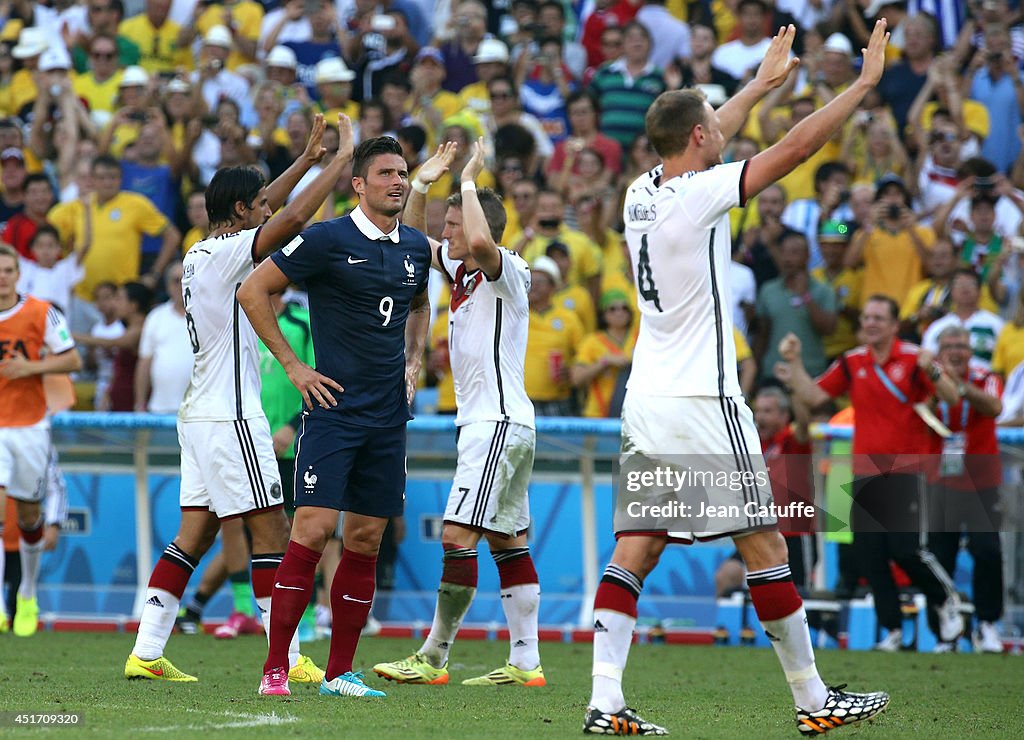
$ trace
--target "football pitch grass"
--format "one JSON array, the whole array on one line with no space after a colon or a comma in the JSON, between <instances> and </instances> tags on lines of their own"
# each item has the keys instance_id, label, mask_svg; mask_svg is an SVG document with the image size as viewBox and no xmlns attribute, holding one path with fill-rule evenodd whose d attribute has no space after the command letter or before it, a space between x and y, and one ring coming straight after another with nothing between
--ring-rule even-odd
<instances>
[{"instance_id":1,"label":"football pitch grass","mask_svg":"<svg viewBox=\"0 0 1024 740\"><path fill-rule=\"evenodd\" d=\"M361 641L355 668L366 672L368 683L389 693L385 700L318 696L317 686L292 684L292 697L261 697L256 694L266 642L256 636L221 642L210 636L173 635L166 654L178 668L198 676L199 683L178 684L156 681L126 681L122 669L134 639L131 634L40 633L29 639L0 636L0 734L90 733L100 737L121 737L144 732L190 737L200 732L242 736L342 736L360 738L519 738L579 736L590 685L590 644L540 644L548 687L461 687L461 679L483 674L505 662L506 643L463 640L454 646L449 686L407 686L388 683L371 672L373 663L405 657L420 645L418 641L377 637ZM916 737L1002 737L1020 734L1020 702L1024 692L1024 657L971 655L886 654L822 651L817 662L825 682L848 683L851 691L887 689L893 696L889 708L874 724L839 730L839 736ZM642 715L667 727L675 737L700 738L797 737L790 696L772 650L759 648L634 645L625 677L627 701ZM16 730L10 712L83 712L77 728ZM303 651L324 667L328 641L307 644Z\"/></svg>"}]
</instances>

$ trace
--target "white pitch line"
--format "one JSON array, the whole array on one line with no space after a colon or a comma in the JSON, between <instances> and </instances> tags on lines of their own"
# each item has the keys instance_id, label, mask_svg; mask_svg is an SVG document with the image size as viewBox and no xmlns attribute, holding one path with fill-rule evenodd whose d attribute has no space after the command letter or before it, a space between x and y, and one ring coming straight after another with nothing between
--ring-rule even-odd
<instances>
[{"instance_id":1,"label":"white pitch line","mask_svg":"<svg viewBox=\"0 0 1024 740\"><path fill-rule=\"evenodd\" d=\"M182 730L208 730L245 728L267 726L276 726L294 723L300 721L297 717L289 715L279 716L275 712L268 714L256 714L229 712L220 712L216 716L235 719L234 721L228 722L146 727L140 729L136 732L176 732ZM202 710L187 709L186 712L200 714Z\"/></svg>"}]
</instances>

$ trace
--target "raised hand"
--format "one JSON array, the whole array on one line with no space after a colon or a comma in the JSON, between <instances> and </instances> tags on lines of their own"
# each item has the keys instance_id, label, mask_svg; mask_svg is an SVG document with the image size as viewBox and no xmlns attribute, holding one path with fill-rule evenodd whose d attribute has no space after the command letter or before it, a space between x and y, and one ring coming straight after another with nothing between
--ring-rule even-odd
<instances>
[{"instance_id":1,"label":"raised hand","mask_svg":"<svg viewBox=\"0 0 1024 740\"><path fill-rule=\"evenodd\" d=\"M799 58L790 56L796 30L793 24L786 27L780 28L778 34L772 38L770 46L757 70L755 80L763 84L770 89L778 88L787 78L792 70L796 68L800 62Z\"/></svg>"},{"instance_id":2,"label":"raised hand","mask_svg":"<svg viewBox=\"0 0 1024 740\"><path fill-rule=\"evenodd\" d=\"M338 113L338 120L339 144L336 156L342 158L345 162L352 158L354 151L354 136L352 123L350 118L345 113Z\"/></svg>"},{"instance_id":3,"label":"raised hand","mask_svg":"<svg viewBox=\"0 0 1024 740\"><path fill-rule=\"evenodd\" d=\"M867 48L862 50L863 58L863 64L859 79L874 87L880 80L885 68L885 52L891 35L886 30L886 20L882 18L875 23Z\"/></svg>"},{"instance_id":4,"label":"raised hand","mask_svg":"<svg viewBox=\"0 0 1024 740\"><path fill-rule=\"evenodd\" d=\"M426 184L431 184L437 181L447 172L457 153L457 142L446 142L440 145L434 155L420 166L416 173L416 178Z\"/></svg>"},{"instance_id":5,"label":"raised hand","mask_svg":"<svg viewBox=\"0 0 1024 740\"><path fill-rule=\"evenodd\" d=\"M483 170L485 161L483 139L481 137L473 143L471 156L462 170L460 183L474 182Z\"/></svg>"},{"instance_id":6,"label":"raised hand","mask_svg":"<svg viewBox=\"0 0 1024 740\"><path fill-rule=\"evenodd\" d=\"M778 350L780 357L787 362L791 362L800 358L802 347L800 339L793 333L788 333L780 342Z\"/></svg>"},{"instance_id":7,"label":"raised hand","mask_svg":"<svg viewBox=\"0 0 1024 740\"><path fill-rule=\"evenodd\" d=\"M314 117L311 130L303 156L305 158L313 164L319 163L326 154L326 149L322 145L322 136L325 129L325 124L323 115L318 113Z\"/></svg>"}]
</instances>

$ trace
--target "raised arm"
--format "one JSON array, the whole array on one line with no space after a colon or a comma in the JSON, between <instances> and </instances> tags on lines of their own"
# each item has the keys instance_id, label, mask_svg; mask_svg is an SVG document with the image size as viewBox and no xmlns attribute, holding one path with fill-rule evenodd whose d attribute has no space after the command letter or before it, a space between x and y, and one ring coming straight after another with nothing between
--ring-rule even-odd
<instances>
[{"instance_id":1,"label":"raised arm","mask_svg":"<svg viewBox=\"0 0 1024 740\"><path fill-rule=\"evenodd\" d=\"M807 372L802 361L800 339L790 332L780 341L779 352L782 361L777 363L774 368L775 377L789 387L794 400L802 402L809 410L813 410L821 406L830 400L829 394L819 386Z\"/></svg>"},{"instance_id":2,"label":"raised arm","mask_svg":"<svg viewBox=\"0 0 1024 740\"><path fill-rule=\"evenodd\" d=\"M300 360L280 329L270 295L283 292L290 282L288 278L274 262L268 259L262 262L243 282L236 293L236 297L257 334L281 365L292 383L300 392L305 406L312 409L314 403L326 408L338 405L330 389L343 392L342 386L335 381L321 374Z\"/></svg>"},{"instance_id":3,"label":"raised arm","mask_svg":"<svg viewBox=\"0 0 1024 740\"><path fill-rule=\"evenodd\" d=\"M322 137L325 127L324 119L322 114L315 114L307 145L302 155L276 179L267 186L266 193L269 205L272 211L276 212L284 203L290 193L305 174L325 156L326 150L321 144Z\"/></svg>"},{"instance_id":4,"label":"raised arm","mask_svg":"<svg viewBox=\"0 0 1024 740\"><path fill-rule=\"evenodd\" d=\"M484 169L484 150L483 139L479 138L473 145L472 155L463 170L461 178L463 229L473 258L489 279L497 279L501 274L502 259L499 249L494 241L475 187L475 179Z\"/></svg>"},{"instance_id":5,"label":"raised arm","mask_svg":"<svg viewBox=\"0 0 1024 740\"><path fill-rule=\"evenodd\" d=\"M301 232L311 217L316 213L335 186L343 170L352 157L354 140L351 121L345 114L338 114L339 147L336 155L314 180L287 205L264 225L256 242L254 256L259 260L263 260L285 243ZM322 116L318 115L319 132L316 121L303 159L318 152L317 162L325 151L320 146L320 136L323 130ZM287 176L287 172L274 182L274 186Z\"/></svg>"},{"instance_id":6,"label":"raised arm","mask_svg":"<svg viewBox=\"0 0 1024 740\"><path fill-rule=\"evenodd\" d=\"M403 214L402 221L405 225L426 233L426 221L425 210L428 190L447 172L456 155L458 145L454 142L446 142L438 147L434 155L419 167L411 184L411 190ZM428 236L432 257L432 268L442 271L442 267L437 260L437 248L440 243Z\"/></svg>"},{"instance_id":7,"label":"raised arm","mask_svg":"<svg viewBox=\"0 0 1024 740\"><path fill-rule=\"evenodd\" d=\"M789 58L796 31L795 26L790 25L779 29L778 33L772 40L770 46L753 79L717 110L721 129L726 141L732 138L740 129L752 109L765 95L782 84L799 64L799 58Z\"/></svg>"},{"instance_id":8,"label":"raised arm","mask_svg":"<svg viewBox=\"0 0 1024 740\"><path fill-rule=\"evenodd\" d=\"M863 54L864 58L862 70L858 78L843 92L822 108L800 122L779 142L750 160L746 171L744 197L748 200L768 186L790 172L823 146L850 117L868 92L876 86L884 70L884 56L889 37L884 18L876 23L867 48Z\"/></svg>"}]
</instances>

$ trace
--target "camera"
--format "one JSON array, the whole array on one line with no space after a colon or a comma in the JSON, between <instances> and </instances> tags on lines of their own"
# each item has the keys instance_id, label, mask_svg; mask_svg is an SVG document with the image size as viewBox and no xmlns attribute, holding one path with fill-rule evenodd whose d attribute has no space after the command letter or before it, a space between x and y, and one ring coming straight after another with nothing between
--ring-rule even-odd
<instances>
[{"instance_id":1,"label":"camera","mask_svg":"<svg viewBox=\"0 0 1024 740\"><path fill-rule=\"evenodd\" d=\"M894 220L900 218L902 211L902 207L898 204L889 204L886 210L886 214L887 218Z\"/></svg>"},{"instance_id":2,"label":"camera","mask_svg":"<svg viewBox=\"0 0 1024 740\"><path fill-rule=\"evenodd\" d=\"M990 177L982 177L980 176L975 178L973 185L976 190L990 190L994 188L996 182Z\"/></svg>"},{"instance_id":3,"label":"camera","mask_svg":"<svg viewBox=\"0 0 1024 740\"><path fill-rule=\"evenodd\" d=\"M986 56L987 61L990 63L996 63L1001 61L1003 57L1001 53L997 51L989 51Z\"/></svg>"},{"instance_id":4,"label":"camera","mask_svg":"<svg viewBox=\"0 0 1024 740\"><path fill-rule=\"evenodd\" d=\"M145 123L148 119L148 114L144 111L130 111L127 116L128 120L135 122Z\"/></svg>"},{"instance_id":5,"label":"camera","mask_svg":"<svg viewBox=\"0 0 1024 740\"><path fill-rule=\"evenodd\" d=\"M212 114L208 114L201 117L201 125L206 128L211 129L215 127L219 124L220 120L218 116Z\"/></svg>"}]
</instances>

